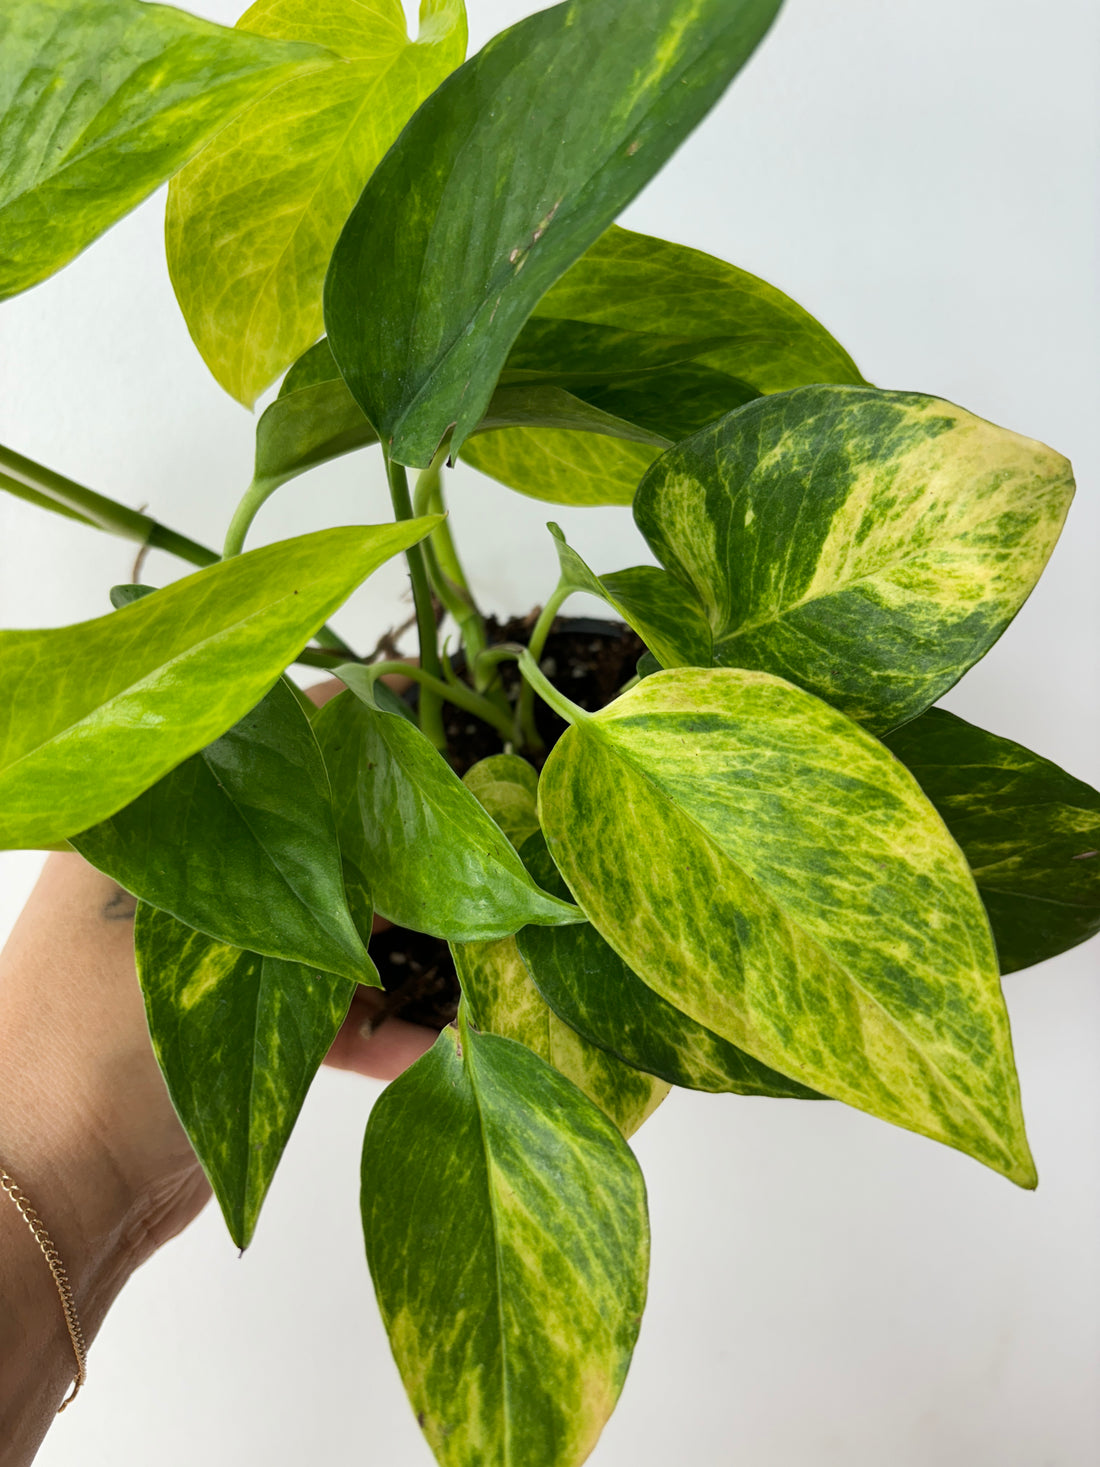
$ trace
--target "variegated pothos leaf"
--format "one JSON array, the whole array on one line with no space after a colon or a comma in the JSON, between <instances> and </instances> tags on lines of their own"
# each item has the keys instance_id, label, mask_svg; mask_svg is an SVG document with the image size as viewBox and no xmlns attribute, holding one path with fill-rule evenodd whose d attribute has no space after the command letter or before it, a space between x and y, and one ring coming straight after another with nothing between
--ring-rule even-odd
<instances>
[{"instance_id":1,"label":"variegated pothos leaf","mask_svg":"<svg viewBox=\"0 0 1100 1467\"><path fill-rule=\"evenodd\" d=\"M886 744L913 773L967 857L991 923L1002 974L1023 969L1082 943L1100 931L1100 792L1013 741L981 729L940 708L935 707L887 737Z\"/></svg>"},{"instance_id":2,"label":"variegated pothos leaf","mask_svg":"<svg viewBox=\"0 0 1100 1467\"><path fill-rule=\"evenodd\" d=\"M442 1467L579 1467L589 1455L621 1391L644 1308L649 1246L644 1186L638 1166L614 1124L569 1081L523 1045L466 1027L461 1035L445 1028L434 1047L386 1090L372 1109L363 1149L362 1210L368 1260L390 1343L418 1421Z\"/></svg>"},{"instance_id":3,"label":"variegated pothos leaf","mask_svg":"<svg viewBox=\"0 0 1100 1467\"><path fill-rule=\"evenodd\" d=\"M342 1023L355 990L354 982L219 943L185 926L170 915L139 902L135 927L135 954L153 1046L174 1105L214 1191L234 1242L242 1249L250 1243L261 1207L313 1077Z\"/></svg>"},{"instance_id":4,"label":"variegated pothos leaf","mask_svg":"<svg viewBox=\"0 0 1100 1467\"><path fill-rule=\"evenodd\" d=\"M582 715L551 752L540 779L539 814L551 853L592 924L634 972L669 1003L756 1058L813 1089L965 1151L1025 1187L1036 1183L1025 1137L1007 1017L988 922L964 858L911 775L863 729L810 695L768 674L727 669L680 669L653 675L595 715Z\"/></svg>"},{"instance_id":5,"label":"variegated pothos leaf","mask_svg":"<svg viewBox=\"0 0 1100 1467\"><path fill-rule=\"evenodd\" d=\"M717 664L769 671L805 687L875 730L885 731L919 714L989 650L1029 595L1057 539L1074 492L1070 465L1051 449L926 395L851 386L813 386L759 400L718 421L664 455L645 476L635 500L635 519L661 563L695 591L711 622Z\"/></svg>"}]
</instances>

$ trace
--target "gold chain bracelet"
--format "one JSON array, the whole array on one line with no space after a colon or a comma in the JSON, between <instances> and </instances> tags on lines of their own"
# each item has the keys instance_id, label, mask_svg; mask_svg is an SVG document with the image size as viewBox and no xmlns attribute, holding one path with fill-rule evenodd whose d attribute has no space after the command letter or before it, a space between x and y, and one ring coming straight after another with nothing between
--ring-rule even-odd
<instances>
[{"instance_id":1,"label":"gold chain bracelet","mask_svg":"<svg viewBox=\"0 0 1100 1467\"><path fill-rule=\"evenodd\" d=\"M7 1193L26 1222L48 1265L60 1296L64 1316L76 1358L77 1368L70 1393L58 1408L58 1415L71 1403L86 1380L86 1345L76 1309L72 1288L64 1265L42 1221L26 1196L0 1164L0 1187Z\"/></svg>"}]
</instances>

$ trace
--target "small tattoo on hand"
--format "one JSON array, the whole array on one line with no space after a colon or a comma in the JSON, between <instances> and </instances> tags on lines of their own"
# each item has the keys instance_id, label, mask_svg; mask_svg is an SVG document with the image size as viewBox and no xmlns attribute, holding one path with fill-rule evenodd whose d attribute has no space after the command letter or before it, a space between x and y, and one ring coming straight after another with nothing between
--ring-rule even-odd
<instances>
[{"instance_id":1,"label":"small tattoo on hand","mask_svg":"<svg viewBox=\"0 0 1100 1467\"><path fill-rule=\"evenodd\" d=\"M118 887L102 909L102 917L108 921L133 921L136 913L136 899L129 893Z\"/></svg>"}]
</instances>

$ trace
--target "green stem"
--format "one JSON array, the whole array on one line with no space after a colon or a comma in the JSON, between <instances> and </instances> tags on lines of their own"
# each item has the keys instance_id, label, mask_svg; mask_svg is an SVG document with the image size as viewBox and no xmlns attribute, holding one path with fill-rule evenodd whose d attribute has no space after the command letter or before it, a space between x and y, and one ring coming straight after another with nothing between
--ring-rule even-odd
<instances>
[{"instance_id":1,"label":"green stem","mask_svg":"<svg viewBox=\"0 0 1100 1467\"><path fill-rule=\"evenodd\" d=\"M85 487L5 447L0 444L0 484L18 495L26 490L26 497L40 506L58 509L95 528L171 554L200 569L219 563L220 558L215 551L173 530L148 516ZM355 656L353 650L334 632L325 625L314 639L323 647L329 647L346 656Z\"/></svg>"},{"instance_id":2,"label":"green stem","mask_svg":"<svg viewBox=\"0 0 1100 1467\"><path fill-rule=\"evenodd\" d=\"M167 551L196 566L203 567L216 563L219 558L215 552L167 527L152 518L93 491L5 447L0 444L0 480L18 494L23 487L39 505L44 502L75 515L97 528L138 543Z\"/></svg>"},{"instance_id":3,"label":"green stem","mask_svg":"<svg viewBox=\"0 0 1100 1467\"><path fill-rule=\"evenodd\" d=\"M497 731L506 742L511 742L513 732L510 715L504 713L489 701L461 682L449 683L432 676L423 667L393 660L364 666L360 664L344 664L334 670L354 692L359 684L369 689L381 677L387 674L399 674L417 682L421 689L421 701L426 692L433 694L441 703L446 702L458 707L487 723Z\"/></svg>"},{"instance_id":4,"label":"green stem","mask_svg":"<svg viewBox=\"0 0 1100 1467\"><path fill-rule=\"evenodd\" d=\"M525 686L531 686L569 725L591 720L592 715L575 704L550 683L529 650L525 648L521 650L518 660L520 670L525 680Z\"/></svg>"},{"instance_id":5,"label":"green stem","mask_svg":"<svg viewBox=\"0 0 1100 1467\"><path fill-rule=\"evenodd\" d=\"M528 642L528 651L536 665L541 657L551 628L561 606L575 588L562 579L540 612ZM527 748L540 749L543 744L535 723L534 714L534 694L531 682L526 680L522 684L516 711L516 719L520 737L517 741Z\"/></svg>"},{"instance_id":6,"label":"green stem","mask_svg":"<svg viewBox=\"0 0 1100 1467\"><path fill-rule=\"evenodd\" d=\"M425 673L442 687L447 687L441 680L442 671L438 648L438 632L424 555L419 544L407 548L406 555L416 612L420 649L420 663ZM425 686L420 701L420 728L440 751L446 748L446 737L442 716L442 705L435 689ZM414 516L405 468L391 459L384 449L387 474L395 516L398 521L411 520Z\"/></svg>"},{"instance_id":7,"label":"green stem","mask_svg":"<svg viewBox=\"0 0 1100 1467\"><path fill-rule=\"evenodd\" d=\"M229 559L241 553L248 532L260 508L284 480L278 478L253 480L239 502L227 531L223 548L223 559Z\"/></svg>"},{"instance_id":8,"label":"green stem","mask_svg":"<svg viewBox=\"0 0 1100 1467\"><path fill-rule=\"evenodd\" d=\"M481 653L488 646L488 635L484 619L475 602L453 540L448 520L444 519L432 532L425 547L428 570L437 594L453 618L461 634L469 668L474 669ZM414 494L415 514L419 516L431 513L447 513L442 483L442 471L448 449L445 444L437 453L430 466L418 476ZM483 693L487 688L478 682L475 675L475 686Z\"/></svg>"}]
</instances>

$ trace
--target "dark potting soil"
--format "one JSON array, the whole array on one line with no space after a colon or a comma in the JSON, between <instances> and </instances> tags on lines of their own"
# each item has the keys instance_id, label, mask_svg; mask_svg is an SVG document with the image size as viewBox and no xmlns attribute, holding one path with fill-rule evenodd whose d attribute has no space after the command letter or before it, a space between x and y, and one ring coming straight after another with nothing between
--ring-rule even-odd
<instances>
[{"instance_id":1,"label":"dark potting soil","mask_svg":"<svg viewBox=\"0 0 1100 1467\"><path fill-rule=\"evenodd\" d=\"M547 640L541 663L543 672L571 701L591 712L603 707L634 674L645 646L633 631L617 622L558 618ZM387 995L386 1013L439 1030L456 1018L460 989L447 941L395 926L371 938L369 951L377 966ZM503 751L502 741L494 729L449 704L444 709L449 761L460 776L486 756ZM536 698L536 724L547 748L532 760L539 766L567 726L563 720L540 700ZM489 619L490 642L527 642L537 612L526 618L514 618L503 624ZM502 681L511 701L517 697L521 678L514 662L501 664Z\"/></svg>"}]
</instances>

